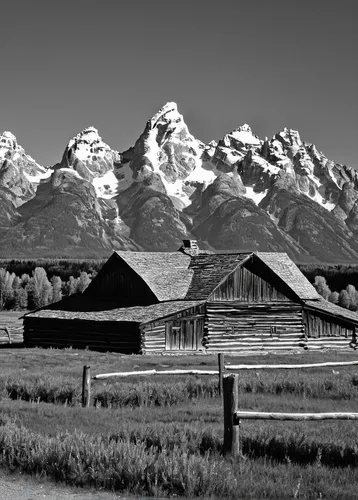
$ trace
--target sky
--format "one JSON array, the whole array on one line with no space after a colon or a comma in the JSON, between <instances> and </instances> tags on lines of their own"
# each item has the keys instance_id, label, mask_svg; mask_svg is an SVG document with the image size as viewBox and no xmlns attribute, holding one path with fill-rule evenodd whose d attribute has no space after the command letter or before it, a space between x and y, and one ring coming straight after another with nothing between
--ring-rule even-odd
<instances>
[{"instance_id":1,"label":"sky","mask_svg":"<svg viewBox=\"0 0 358 500\"><path fill-rule=\"evenodd\" d=\"M168 101L176 101L192 135L205 142L217 140L244 123L248 123L260 138L271 137L286 126L298 130L302 139L313 143L331 159L358 167L358 66L357 62L358 36L357 32L358 4L357 0L244 0L10 0L0 0L1 26L0 97L0 131L9 130L16 135L19 143L42 165L52 165L60 160L69 139L90 125L95 126L106 143L116 150L123 151L134 144L149 118Z\"/></svg>"}]
</instances>

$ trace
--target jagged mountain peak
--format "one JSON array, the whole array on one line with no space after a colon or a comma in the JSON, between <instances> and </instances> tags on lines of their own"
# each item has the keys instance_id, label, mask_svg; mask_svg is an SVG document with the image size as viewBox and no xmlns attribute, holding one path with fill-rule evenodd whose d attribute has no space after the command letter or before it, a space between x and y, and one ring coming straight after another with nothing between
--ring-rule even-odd
<instances>
[{"instance_id":1,"label":"jagged mountain peak","mask_svg":"<svg viewBox=\"0 0 358 500\"><path fill-rule=\"evenodd\" d=\"M271 138L259 138L246 122L218 140L205 144L192 135L175 102L166 102L146 123L143 131L133 146L120 154L106 145L95 126L86 127L69 141L60 163L42 173L29 173L30 161L11 132L0 134L0 150L6 154L0 162L0 201L2 193L5 209L0 217L0 241L2 225L10 228L7 248L19 251L22 234L26 231L29 253L42 249L44 240L49 247L78 255L84 249L91 248L99 254L113 248L174 250L182 238L199 238L201 244L223 249L254 248L273 251L288 251L296 258L321 258L329 247L329 258L358 258L358 247L353 236L358 235L358 172L351 168L328 160L313 144L302 141L297 130L285 127Z\"/></svg>"},{"instance_id":2,"label":"jagged mountain peak","mask_svg":"<svg viewBox=\"0 0 358 500\"><path fill-rule=\"evenodd\" d=\"M287 147L294 146L299 147L303 144L301 140L300 135L298 131L290 128L284 127L284 129L276 134L275 133L274 139L277 139L282 142L283 145Z\"/></svg>"},{"instance_id":3,"label":"jagged mountain peak","mask_svg":"<svg viewBox=\"0 0 358 500\"><path fill-rule=\"evenodd\" d=\"M158 110L149 120L150 123L152 127L161 119L168 121L169 120L175 119L180 117L182 120L183 116L179 114L178 109L177 103L173 102L168 102Z\"/></svg>"},{"instance_id":4,"label":"jagged mountain peak","mask_svg":"<svg viewBox=\"0 0 358 500\"><path fill-rule=\"evenodd\" d=\"M0 158L4 158L5 156L9 156L5 153L12 152L16 152L23 153L24 149L20 146L18 144L16 136L11 132L9 131L4 131L0 136Z\"/></svg>"},{"instance_id":5,"label":"jagged mountain peak","mask_svg":"<svg viewBox=\"0 0 358 500\"><path fill-rule=\"evenodd\" d=\"M0 141L3 142L3 139L7 139L11 141L12 141L17 144L17 140L15 135L12 132L8 131L4 131L0 136Z\"/></svg>"},{"instance_id":6,"label":"jagged mountain peak","mask_svg":"<svg viewBox=\"0 0 358 500\"><path fill-rule=\"evenodd\" d=\"M69 151L71 149L78 159L85 161L92 158L90 156L98 156L103 157L107 152L111 150L110 146L104 142L99 134L98 130L95 127L91 126L84 129L69 141L69 142L67 147Z\"/></svg>"}]
</instances>

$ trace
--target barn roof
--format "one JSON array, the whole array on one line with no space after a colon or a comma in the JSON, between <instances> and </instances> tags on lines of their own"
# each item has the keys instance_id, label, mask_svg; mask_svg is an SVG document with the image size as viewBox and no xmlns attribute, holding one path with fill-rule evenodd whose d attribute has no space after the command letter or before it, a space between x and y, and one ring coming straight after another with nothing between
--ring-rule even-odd
<instances>
[{"instance_id":1,"label":"barn roof","mask_svg":"<svg viewBox=\"0 0 358 500\"><path fill-rule=\"evenodd\" d=\"M244 260L252 254L250 253L211 254L201 254L192 257L189 268L193 273L193 277L185 297L186 300L205 300L220 282Z\"/></svg>"},{"instance_id":2,"label":"barn roof","mask_svg":"<svg viewBox=\"0 0 358 500\"><path fill-rule=\"evenodd\" d=\"M352 323L358 324L358 315L357 313L341 307L326 300L321 297L319 300L305 302L305 304L309 309L313 309L321 313L329 314L347 321L347 320Z\"/></svg>"},{"instance_id":3,"label":"barn roof","mask_svg":"<svg viewBox=\"0 0 358 500\"><path fill-rule=\"evenodd\" d=\"M68 301L67 311L66 308L66 301L63 301L62 309L48 308L39 310L32 313L26 314L25 318L38 318L49 319L72 320L83 320L103 322L105 321L116 322L128 322L145 323L194 307L203 303L199 301L179 301L163 302L147 306L138 306L123 308L116 307L107 302L103 304L104 309L99 310L100 305L97 300L93 305L96 310L83 310L81 297L76 301ZM90 309L91 306L86 299L86 309ZM77 310L75 310L77 302Z\"/></svg>"},{"instance_id":4,"label":"barn roof","mask_svg":"<svg viewBox=\"0 0 358 500\"><path fill-rule=\"evenodd\" d=\"M171 300L184 299L190 284L194 272L189 267L191 256L180 252L141 252L117 251L116 254L126 262L147 284L156 296L159 301L166 301Z\"/></svg>"},{"instance_id":5,"label":"barn roof","mask_svg":"<svg viewBox=\"0 0 358 500\"><path fill-rule=\"evenodd\" d=\"M286 253L272 252L255 252L258 258L268 266L301 300L319 299L321 297L313 286L289 257Z\"/></svg>"}]
</instances>

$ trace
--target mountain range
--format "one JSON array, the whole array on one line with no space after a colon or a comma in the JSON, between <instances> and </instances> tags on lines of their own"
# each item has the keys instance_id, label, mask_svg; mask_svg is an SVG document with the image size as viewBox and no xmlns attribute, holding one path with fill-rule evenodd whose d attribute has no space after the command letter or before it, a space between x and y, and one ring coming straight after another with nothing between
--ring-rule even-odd
<instances>
[{"instance_id":1,"label":"mountain range","mask_svg":"<svg viewBox=\"0 0 358 500\"><path fill-rule=\"evenodd\" d=\"M147 122L143 132L131 148L122 152L115 151L104 142L94 127L87 128L69 141L59 162L51 167L43 167L25 152L11 131L0 134L0 258L70 257L77 258L106 257L114 250L172 251L179 247L183 239L196 239L201 248L218 251L235 250L285 251L297 262L350 262L358 259L358 173L354 168L330 160L312 144L301 140L299 132L286 128L270 138L259 138L246 123L218 140L205 144L191 134L175 103L169 101Z\"/></svg>"}]
</instances>

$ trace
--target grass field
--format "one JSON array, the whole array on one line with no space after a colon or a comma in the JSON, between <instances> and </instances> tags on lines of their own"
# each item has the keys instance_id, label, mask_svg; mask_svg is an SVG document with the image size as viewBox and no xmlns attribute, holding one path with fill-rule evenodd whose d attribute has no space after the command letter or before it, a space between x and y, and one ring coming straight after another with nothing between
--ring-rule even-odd
<instances>
[{"instance_id":1,"label":"grass field","mask_svg":"<svg viewBox=\"0 0 358 500\"><path fill-rule=\"evenodd\" d=\"M223 422L222 401L218 394L216 376L188 376L116 379L93 381L92 407L83 410L80 405L82 367L86 364L91 366L92 374L125 370L129 371L155 368L217 368L217 356L129 356L73 350L0 348L0 465L6 469L49 478L78 486L88 486L136 495L269 499L304 498L354 499L357 491L358 437L356 422L273 422L244 421L241 427L241 443L245 458L237 461L222 455ZM358 366L340 368L240 372L239 391L240 409L268 411L358 411ZM226 363L280 363L355 360L358 356L354 351L347 353L307 353L303 356L276 355L241 357L226 357Z\"/></svg>"}]
</instances>

